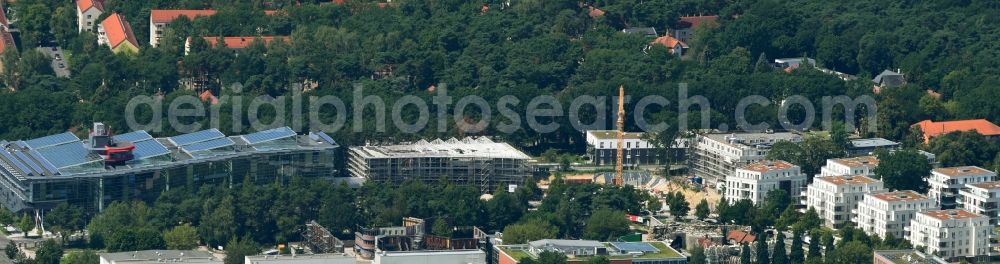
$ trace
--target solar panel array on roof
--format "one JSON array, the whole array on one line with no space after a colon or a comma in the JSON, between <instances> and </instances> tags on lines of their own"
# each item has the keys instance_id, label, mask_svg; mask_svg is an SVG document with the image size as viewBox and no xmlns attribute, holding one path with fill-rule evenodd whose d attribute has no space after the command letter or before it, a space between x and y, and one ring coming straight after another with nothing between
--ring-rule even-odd
<instances>
[{"instance_id":1,"label":"solar panel array on roof","mask_svg":"<svg viewBox=\"0 0 1000 264\"><path fill-rule=\"evenodd\" d=\"M281 127L258 132L241 136L248 144L256 144L269 141L285 138L291 137L296 135L295 131L288 127Z\"/></svg>"},{"instance_id":2,"label":"solar panel array on roof","mask_svg":"<svg viewBox=\"0 0 1000 264\"><path fill-rule=\"evenodd\" d=\"M31 148L36 149L62 144L80 140L75 135L69 132L64 132L64 133L42 137L25 141L24 143Z\"/></svg>"},{"instance_id":3,"label":"solar panel array on roof","mask_svg":"<svg viewBox=\"0 0 1000 264\"><path fill-rule=\"evenodd\" d=\"M181 147L183 150L189 153L200 151L209 150L230 146L235 144L232 140L226 137L215 139L212 140L200 142Z\"/></svg>"},{"instance_id":4,"label":"solar panel array on roof","mask_svg":"<svg viewBox=\"0 0 1000 264\"><path fill-rule=\"evenodd\" d=\"M58 173L58 168L57 168L47 160L36 150L31 150L27 153L32 157L47 170L53 173Z\"/></svg>"},{"instance_id":5,"label":"solar panel array on roof","mask_svg":"<svg viewBox=\"0 0 1000 264\"><path fill-rule=\"evenodd\" d=\"M62 168L92 162L100 159L101 157L91 154L80 141L75 143L69 143L45 148L38 150L41 155L53 165L58 168Z\"/></svg>"},{"instance_id":6,"label":"solar panel array on roof","mask_svg":"<svg viewBox=\"0 0 1000 264\"><path fill-rule=\"evenodd\" d=\"M211 129L209 129L186 134L176 136L168 138L177 146L183 146L205 141L221 138L226 136L218 130L214 128Z\"/></svg>"},{"instance_id":7,"label":"solar panel array on roof","mask_svg":"<svg viewBox=\"0 0 1000 264\"><path fill-rule=\"evenodd\" d=\"M44 174L44 170L26 154L22 151L18 151L16 152L15 153L15 157L16 156L27 165L28 165L31 170L37 175L42 175Z\"/></svg>"},{"instance_id":8,"label":"solar panel array on roof","mask_svg":"<svg viewBox=\"0 0 1000 264\"><path fill-rule=\"evenodd\" d=\"M2 155L4 159L6 159L10 163L16 167L19 171L30 174L32 173L31 169L8 152L4 150L0 150L0 155Z\"/></svg>"},{"instance_id":9,"label":"solar panel array on roof","mask_svg":"<svg viewBox=\"0 0 1000 264\"><path fill-rule=\"evenodd\" d=\"M620 251L631 252L660 252L657 248L647 243L639 242L609 242L613 247L619 249Z\"/></svg>"},{"instance_id":10,"label":"solar panel array on roof","mask_svg":"<svg viewBox=\"0 0 1000 264\"><path fill-rule=\"evenodd\" d=\"M152 136L143 130L139 130L128 133L112 136L115 141L120 141L137 142L145 140L152 139Z\"/></svg>"},{"instance_id":11,"label":"solar panel array on roof","mask_svg":"<svg viewBox=\"0 0 1000 264\"><path fill-rule=\"evenodd\" d=\"M141 159L163 155L171 153L168 149L157 141L155 140L149 139L133 143L135 147L132 153L133 153L134 159Z\"/></svg>"}]
</instances>

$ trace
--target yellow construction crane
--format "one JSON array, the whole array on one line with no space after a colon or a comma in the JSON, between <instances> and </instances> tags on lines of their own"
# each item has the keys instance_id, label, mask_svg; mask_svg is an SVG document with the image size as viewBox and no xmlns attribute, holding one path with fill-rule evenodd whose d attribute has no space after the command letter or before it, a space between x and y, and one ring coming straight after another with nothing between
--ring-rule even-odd
<instances>
[{"instance_id":1,"label":"yellow construction crane","mask_svg":"<svg viewBox=\"0 0 1000 264\"><path fill-rule=\"evenodd\" d=\"M613 184L617 186L623 186L623 161L624 157L623 153L624 137L624 121L625 117L624 104L624 90L623 86L620 86L619 91L618 101L617 138L617 151L616 174L613 180Z\"/></svg>"}]
</instances>

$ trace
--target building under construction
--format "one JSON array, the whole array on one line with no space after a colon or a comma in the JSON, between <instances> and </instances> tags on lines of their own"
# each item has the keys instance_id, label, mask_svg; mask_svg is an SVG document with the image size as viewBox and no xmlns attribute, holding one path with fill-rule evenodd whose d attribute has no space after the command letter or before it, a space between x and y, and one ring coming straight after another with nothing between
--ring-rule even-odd
<instances>
[{"instance_id":1,"label":"building under construction","mask_svg":"<svg viewBox=\"0 0 1000 264\"><path fill-rule=\"evenodd\" d=\"M520 186L530 177L532 170L527 161L531 158L519 150L506 143L495 142L485 137L474 138L468 137L461 140L453 138L446 140L437 139L430 142L423 140L413 143L393 145L352 147L347 167L352 176L374 181L398 185L407 180L418 180L428 184L435 184L443 177L455 184L474 186L484 193L489 193L501 188L507 189L511 186Z\"/></svg>"}]
</instances>

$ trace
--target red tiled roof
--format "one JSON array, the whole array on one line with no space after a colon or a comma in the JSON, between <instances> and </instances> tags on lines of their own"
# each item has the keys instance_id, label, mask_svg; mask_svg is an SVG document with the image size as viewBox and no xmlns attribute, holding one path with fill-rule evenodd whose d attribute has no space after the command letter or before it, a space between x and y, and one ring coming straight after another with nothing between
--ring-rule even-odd
<instances>
[{"instance_id":1,"label":"red tiled roof","mask_svg":"<svg viewBox=\"0 0 1000 264\"><path fill-rule=\"evenodd\" d=\"M595 18L603 16L605 13L606 12L602 10L591 6L590 8L589 6L589 11L588 15L593 18Z\"/></svg>"},{"instance_id":2,"label":"red tiled roof","mask_svg":"<svg viewBox=\"0 0 1000 264\"><path fill-rule=\"evenodd\" d=\"M12 36L10 33L4 30L0 30L0 54L2 54L8 47L12 48L16 50L16 46Z\"/></svg>"},{"instance_id":3,"label":"red tiled roof","mask_svg":"<svg viewBox=\"0 0 1000 264\"><path fill-rule=\"evenodd\" d=\"M211 16L217 13L217 11L209 9L205 10L151 10L150 18L152 22L157 23L168 23L179 17L183 16L189 19L193 19L197 17L204 16Z\"/></svg>"},{"instance_id":4,"label":"red tiled roof","mask_svg":"<svg viewBox=\"0 0 1000 264\"><path fill-rule=\"evenodd\" d=\"M691 28L696 28L701 25L708 23L713 23L717 20L718 16L713 15L711 16L684 16L679 18L680 22L685 22L690 25Z\"/></svg>"},{"instance_id":5,"label":"red tiled roof","mask_svg":"<svg viewBox=\"0 0 1000 264\"><path fill-rule=\"evenodd\" d=\"M978 133L985 136L996 136L1000 135L1000 126L998 126L985 119L976 119L972 120L966 120L946 121L936 122L929 120L925 120L912 125L918 127L922 130L925 139L925 143L928 143L931 138L953 132L964 131L971 131L975 130Z\"/></svg>"},{"instance_id":6,"label":"red tiled roof","mask_svg":"<svg viewBox=\"0 0 1000 264\"><path fill-rule=\"evenodd\" d=\"M757 162L745 166L741 169L748 170L763 173L774 170L784 170L792 168L794 165L788 162L781 160L766 160Z\"/></svg>"},{"instance_id":7,"label":"red tiled roof","mask_svg":"<svg viewBox=\"0 0 1000 264\"><path fill-rule=\"evenodd\" d=\"M753 243L755 240L755 236L749 234L749 233L739 230L731 230L728 234L726 239L729 240L733 241L738 244L747 243Z\"/></svg>"},{"instance_id":8,"label":"red tiled roof","mask_svg":"<svg viewBox=\"0 0 1000 264\"><path fill-rule=\"evenodd\" d=\"M200 97L201 101L206 102L210 101L212 105L215 105L219 103L219 101L217 97L213 95L211 91L207 90L203 92L202 92L199 97Z\"/></svg>"},{"instance_id":9,"label":"red tiled roof","mask_svg":"<svg viewBox=\"0 0 1000 264\"><path fill-rule=\"evenodd\" d=\"M117 47L121 44L127 41L137 47L139 46L131 27L127 20L125 20L119 13L115 13L105 19L101 24L104 30L108 40L108 45L113 49Z\"/></svg>"},{"instance_id":10,"label":"red tiled roof","mask_svg":"<svg viewBox=\"0 0 1000 264\"><path fill-rule=\"evenodd\" d=\"M255 40L259 38L263 41L265 45L269 45L272 41L277 40L286 41L290 40L288 36L243 36L239 37L224 37L223 40L227 48L236 49L241 49L249 47L253 42ZM204 37L205 41L212 47L216 47L218 41L218 37L213 37Z\"/></svg>"},{"instance_id":11,"label":"red tiled roof","mask_svg":"<svg viewBox=\"0 0 1000 264\"><path fill-rule=\"evenodd\" d=\"M924 214L931 217L941 220L957 220L975 218L982 217L984 216L967 211L963 209L953 209L949 210L934 210L930 211L918 212L918 214Z\"/></svg>"},{"instance_id":12,"label":"red tiled roof","mask_svg":"<svg viewBox=\"0 0 1000 264\"><path fill-rule=\"evenodd\" d=\"M85 12L89 10L91 8L96 8L100 11L104 12L103 1L101 0L78 0L77 3L78 7L81 12Z\"/></svg>"},{"instance_id":13,"label":"red tiled roof","mask_svg":"<svg viewBox=\"0 0 1000 264\"><path fill-rule=\"evenodd\" d=\"M669 35L665 35L657 38L651 43L654 44L661 44L671 49L675 47L675 46L679 44L683 47L687 46L686 45L686 44L679 40Z\"/></svg>"}]
</instances>

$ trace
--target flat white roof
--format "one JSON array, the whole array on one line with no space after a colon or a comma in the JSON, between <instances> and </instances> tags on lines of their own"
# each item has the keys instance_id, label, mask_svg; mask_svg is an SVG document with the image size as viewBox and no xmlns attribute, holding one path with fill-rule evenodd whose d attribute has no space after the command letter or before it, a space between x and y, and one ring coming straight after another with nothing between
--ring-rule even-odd
<instances>
[{"instance_id":1,"label":"flat white roof","mask_svg":"<svg viewBox=\"0 0 1000 264\"><path fill-rule=\"evenodd\" d=\"M492 158L523 159L524 161L532 158L507 143L501 143L495 142L485 137L474 138L472 137L467 137L461 140L454 138L446 140L436 139L430 142L423 140L413 143L394 145L372 146L352 147L351 149L360 154L365 158L400 158L423 157Z\"/></svg>"}]
</instances>

